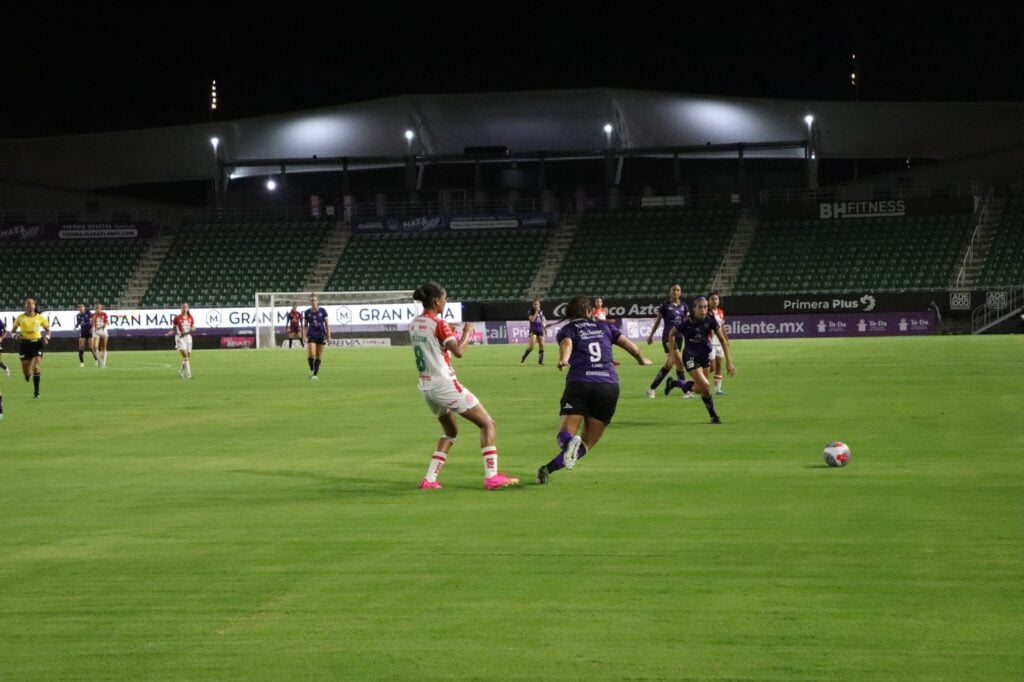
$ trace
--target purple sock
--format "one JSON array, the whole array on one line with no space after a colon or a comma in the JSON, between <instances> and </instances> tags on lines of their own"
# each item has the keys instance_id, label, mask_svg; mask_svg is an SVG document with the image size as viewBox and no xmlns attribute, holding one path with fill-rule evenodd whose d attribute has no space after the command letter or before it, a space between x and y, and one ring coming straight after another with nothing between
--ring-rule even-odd
<instances>
[{"instance_id":1,"label":"purple sock","mask_svg":"<svg viewBox=\"0 0 1024 682\"><path fill-rule=\"evenodd\" d=\"M691 392L694 385L694 381L690 380L686 381L680 381L682 382L678 385L683 389L684 393Z\"/></svg>"},{"instance_id":2,"label":"purple sock","mask_svg":"<svg viewBox=\"0 0 1024 682\"><path fill-rule=\"evenodd\" d=\"M717 417L714 404L713 399L710 395L703 395L702 399L706 408L708 412L711 417Z\"/></svg>"},{"instance_id":3,"label":"purple sock","mask_svg":"<svg viewBox=\"0 0 1024 682\"><path fill-rule=\"evenodd\" d=\"M573 436L570 432L566 431L561 431L557 434L556 439L560 447L563 451Z\"/></svg>"},{"instance_id":4,"label":"purple sock","mask_svg":"<svg viewBox=\"0 0 1024 682\"><path fill-rule=\"evenodd\" d=\"M657 388L667 375L670 371L669 369L661 368L658 372L654 380L650 386L650 389L653 390Z\"/></svg>"},{"instance_id":5,"label":"purple sock","mask_svg":"<svg viewBox=\"0 0 1024 682\"><path fill-rule=\"evenodd\" d=\"M307 358L309 369L312 373L313 370L314 364L314 359L310 357Z\"/></svg>"},{"instance_id":6,"label":"purple sock","mask_svg":"<svg viewBox=\"0 0 1024 682\"><path fill-rule=\"evenodd\" d=\"M321 360L322 359L318 358L314 360L313 366L313 370L314 376L317 376L320 368L321 362Z\"/></svg>"}]
</instances>

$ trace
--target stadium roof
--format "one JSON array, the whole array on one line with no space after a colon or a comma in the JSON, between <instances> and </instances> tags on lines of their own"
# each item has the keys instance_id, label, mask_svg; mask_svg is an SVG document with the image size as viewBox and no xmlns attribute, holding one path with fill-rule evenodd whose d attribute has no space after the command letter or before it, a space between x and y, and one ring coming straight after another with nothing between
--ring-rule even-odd
<instances>
[{"instance_id":1,"label":"stadium roof","mask_svg":"<svg viewBox=\"0 0 1024 682\"><path fill-rule=\"evenodd\" d=\"M0 174L4 179L85 190L140 184L209 179L217 169L210 138L218 137L220 159L229 166L242 159L304 159L345 156L358 168L359 159L461 155L467 147L506 147L519 154L553 150L591 154L607 148L639 150L804 140L808 137L807 115L813 115L812 146L820 159L923 158L952 161L996 154L1020 156L1024 147L1024 103L922 103L807 101L719 97L618 89L588 89L474 94L402 96L270 116L195 125L58 137L0 140ZM750 157L797 158L803 155L801 148L783 148L752 151ZM238 168L235 174L266 172L255 168ZM405 137L406 130L414 131L411 143Z\"/></svg>"}]
</instances>

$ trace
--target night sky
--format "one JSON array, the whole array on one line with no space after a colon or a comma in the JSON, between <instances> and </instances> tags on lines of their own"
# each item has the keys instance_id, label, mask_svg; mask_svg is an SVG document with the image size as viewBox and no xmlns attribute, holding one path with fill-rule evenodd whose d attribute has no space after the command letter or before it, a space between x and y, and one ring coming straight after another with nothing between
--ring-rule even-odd
<instances>
[{"instance_id":1,"label":"night sky","mask_svg":"<svg viewBox=\"0 0 1024 682\"><path fill-rule=\"evenodd\" d=\"M846 3L721 2L730 9L694 9L695 3L590 2L586 11L568 10L568 3L476 3L488 9L452 9L448 3L280 3L264 12L253 3L218 2L201 12L168 4L164 10L119 3L79 3L60 10L6 9L0 32L4 97L0 106L0 137L42 136L207 122L210 79L217 78L220 95L219 121L406 94L607 87L670 91L680 93L810 99L854 99L849 80L851 51L859 54L862 100L1024 101L1024 13L1019 2Z\"/></svg>"}]
</instances>

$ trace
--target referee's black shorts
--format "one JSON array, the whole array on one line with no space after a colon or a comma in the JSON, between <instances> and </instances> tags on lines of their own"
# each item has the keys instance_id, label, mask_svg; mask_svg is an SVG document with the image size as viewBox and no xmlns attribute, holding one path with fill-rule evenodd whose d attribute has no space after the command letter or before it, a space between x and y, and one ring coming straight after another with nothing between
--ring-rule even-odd
<instances>
[{"instance_id":1,"label":"referee's black shorts","mask_svg":"<svg viewBox=\"0 0 1024 682\"><path fill-rule=\"evenodd\" d=\"M43 344L41 339L35 340L27 340L23 339L20 343L19 350L19 358L24 361L37 357L41 357L43 354Z\"/></svg>"},{"instance_id":2,"label":"referee's black shorts","mask_svg":"<svg viewBox=\"0 0 1024 682\"><path fill-rule=\"evenodd\" d=\"M582 415L594 418L606 424L610 423L615 412L620 390L619 385L615 383L567 382L560 404L560 415Z\"/></svg>"}]
</instances>

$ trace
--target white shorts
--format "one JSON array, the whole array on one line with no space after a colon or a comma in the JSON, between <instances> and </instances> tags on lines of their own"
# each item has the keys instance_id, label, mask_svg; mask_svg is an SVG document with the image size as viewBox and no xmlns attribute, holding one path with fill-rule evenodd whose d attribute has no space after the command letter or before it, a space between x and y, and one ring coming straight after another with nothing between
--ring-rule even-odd
<instances>
[{"instance_id":1,"label":"white shorts","mask_svg":"<svg viewBox=\"0 0 1024 682\"><path fill-rule=\"evenodd\" d=\"M180 336L175 338L175 350L182 352L191 352L193 345L192 335L188 335L186 336Z\"/></svg>"},{"instance_id":2,"label":"white shorts","mask_svg":"<svg viewBox=\"0 0 1024 682\"><path fill-rule=\"evenodd\" d=\"M716 344L714 342L711 346L711 350L709 356L710 359L721 358L725 357L723 349L720 343Z\"/></svg>"},{"instance_id":3,"label":"white shorts","mask_svg":"<svg viewBox=\"0 0 1024 682\"><path fill-rule=\"evenodd\" d=\"M472 392L454 380L448 380L420 386L420 390L429 408L435 417L440 417L452 411L462 414L475 407L481 403Z\"/></svg>"},{"instance_id":4,"label":"white shorts","mask_svg":"<svg viewBox=\"0 0 1024 682\"><path fill-rule=\"evenodd\" d=\"M99 337L108 337L109 335L108 330L105 328L101 329L96 329L94 332L94 336Z\"/></svg>"}]
</instances>

